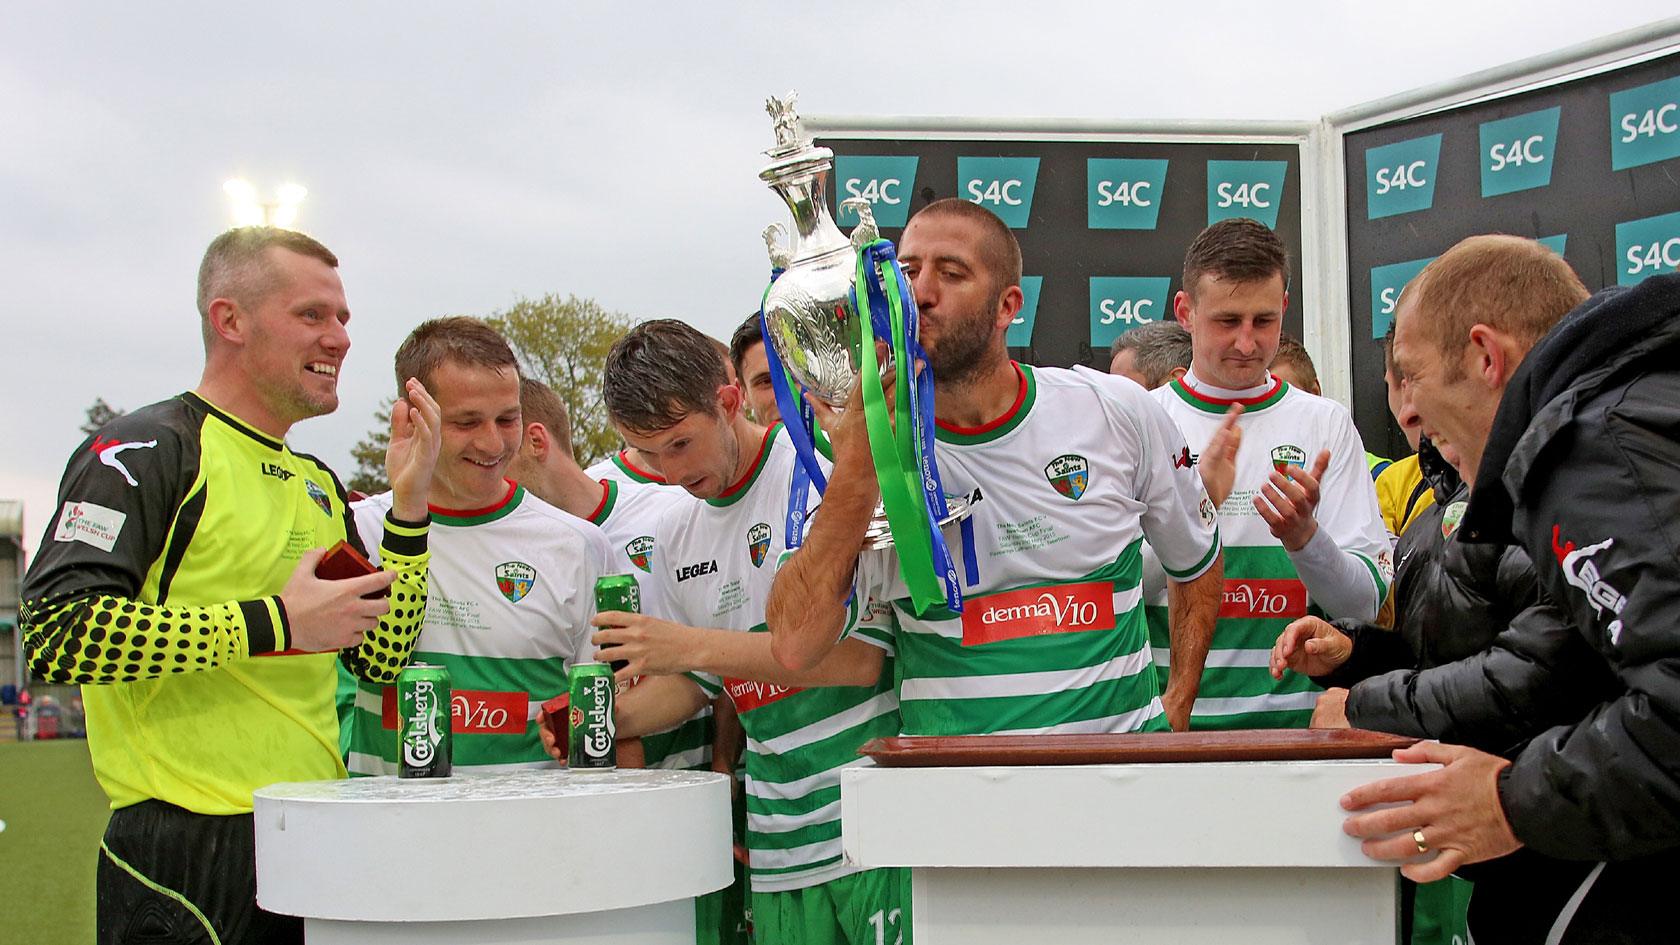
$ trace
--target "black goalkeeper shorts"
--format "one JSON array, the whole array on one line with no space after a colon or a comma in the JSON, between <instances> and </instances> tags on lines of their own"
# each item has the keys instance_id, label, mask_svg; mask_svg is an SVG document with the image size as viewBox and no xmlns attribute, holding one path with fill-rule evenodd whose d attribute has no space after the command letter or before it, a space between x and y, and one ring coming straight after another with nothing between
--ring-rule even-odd
<instances>
[{"instance_id":1,"label":"black goalkeeper shorts","mask_svg":"<svg viewBox=\"0 0 1680 945\"><path fill-rule=\"evenodd\" d=\"M266 943L302 945L304 924L299 918L268 913L258 908L255 899L254 832L252 815L213 816L195 813L161 801L151 800L113 811L103 840L97 872L97 941L102 945L238 945Z\"/></svg>"}]
</instances>

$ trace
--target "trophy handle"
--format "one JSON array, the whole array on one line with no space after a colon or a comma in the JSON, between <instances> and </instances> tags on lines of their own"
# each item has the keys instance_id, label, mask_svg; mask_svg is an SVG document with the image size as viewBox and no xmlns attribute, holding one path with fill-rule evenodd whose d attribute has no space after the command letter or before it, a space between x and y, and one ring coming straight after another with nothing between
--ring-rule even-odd
<instances>
[{"instance_id":1,"label":"trophy handle","mask_svg":"<svg viewBox=\"0 0 1680 945\"><path fill-rule=\"evenodd\" d=\"M768 226L763 230L761 235L765 243L772 269L785 271L791 264L792 254L786 240L787 229L777 222Z\"/></svg>"},{"instance_id":2,"label":"trophy handle","mask_svg":"<svg viewBox=\"0 0 1680 945\"><path fill-rule=\"evenodd\" d=\"M850 235L850 243L855 251L860 251L880 238L878 227L872 213L872 201L863 197L853 197L842 201L841 207L852 211L859 217L859 222Z\"/></svg>"}]
</instances>

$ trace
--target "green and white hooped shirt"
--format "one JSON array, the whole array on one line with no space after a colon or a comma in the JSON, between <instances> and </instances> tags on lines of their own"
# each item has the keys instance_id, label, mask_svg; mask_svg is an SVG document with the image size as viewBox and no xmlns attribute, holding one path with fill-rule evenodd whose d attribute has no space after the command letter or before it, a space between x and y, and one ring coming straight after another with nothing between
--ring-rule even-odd
<instances>
[{"instance_id":1,"label":"green and white hooped shirt","mask_svg":"<svg viewBox=\"0 0 1680 945\"><path fill-rule=\"evenodd\" d=\"M858 587L865 600L891 601L891 608L873 606L852 633L867 639L889 627L896 642L903 733L914 735L1105 732L1166 729L1141 606L1141 547L1146 538L1162 552L1174 574L1185 581L1200 574L1216 559L1220 546L1213 513L1178 430L1137 384L1096 372L1018 365L1019 395L1008 413L979 429L939 426L935 453L945 490L968 498L973 514L966 525L943 530L965 584L964 612L914 613L893 551L866 552L859 561Z\"/></svg>"},{"instance_id":2,"label":"green and white hooped shirt","mask_svg":"<svg viewBox=\"0 0 1680 945\"><path fill-rule=\"evenodd\" d=\"M1191 374L1150 393L1181 428L1195 459L1211 438L1233 402L1244 404L1237 473L1231 494L1217 512L1225 549L1223 598L1192 719L1192 729L1306 727L1319 690L1308 678L1289 671L1280 682L1269 676L1269 653L1279 634L1294 619L1310 614L1372 619L1392 576L1391 550L1357 430L1348 411L1336 402L1304 392L1274 378L1250 391L1216 391ZM1292 463L1307 469L1324 448L1332 452L1316 514L1320 534L1300 553L1288 553L1252 504L1273 469ZM1152 645L1164 681L1170 656L1165 577L1147 552L1145 578Z\"/></svg>"},{"instance_id":3,"label":"green and white hooped shirt","mask_svg":"<svg viewBox=\"0 0 1680 945\"><path fill-rule=\"evenodd\" d=\"M674 505L696 502L683 490L603 478L601 500L587 520L601 529L609 544L611 573L634 575L641 593L642 613L669 620L672 616L661 583L651 579L655 527L661 516ZM707 705L691 718L665 731L650 734L641 738L645 765L650 768L693 770L710 770L714 734L712 706Z\"/></svg>"},{"instance_id":4,"label":"green and white hooped shirt","mask_svg":"<svg viewBox=\"0 0 1680 945\"><path fill-rule=\"evenodd\" d=\"M535 720L541 702L565 691L567 670L576 662L590 660L595 579L607 572L608 544L599 528L551 506L510 481L505 497L492 507L466 512L432 508L430 594L413 661L442 665L450 671L453 700L453 764L456 769L494 770L555 765L541 746ZM398 770L396 688L360 681L354 697L347 768L357 775L395 774ZM392 500L389 492L354 503L355 522L361 534L378 536Z\"/></svg>"},{"instance_id":5,"label":"green and white hooped shirt","mask_svg":"<svg viewBox=\"0 0 1680 945\"><path fill-rule=\"evenodd\" d=\"M752 889L757 892L779 892L812 886L858 871L841 859L840 769L861 762L857 750L869 739L897 734L899 723L890 658L875 686L792 688L704 674L689 674L711 697L726 692L736 707L745 735L747 834ZM676 506L664 516L656 533L653 579L662 583L677 620L687 625L766 633L764 614L774 575L786 549L788 501L796 455L787 434L779 424L767 431L750 474L718 498ZM814 508L820 497L811 489L807 499ZM890 651L891 642L872 640Z\"/></svg>"}]
</instances>

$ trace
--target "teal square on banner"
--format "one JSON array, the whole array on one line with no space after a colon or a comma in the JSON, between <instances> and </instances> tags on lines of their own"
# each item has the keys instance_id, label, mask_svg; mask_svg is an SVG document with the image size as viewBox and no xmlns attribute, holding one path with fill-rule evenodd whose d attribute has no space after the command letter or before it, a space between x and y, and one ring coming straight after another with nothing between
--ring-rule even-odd
<instances>
[{"instance_id":1,"label":"teal square on banner","mask_svg":"<svg viewBox=\"0 0 1680 945\"><path fill-rule=\"evenodd\" d=\"M1024 297L1022 307L1006 330L1006 345L1010 347L1030 347L1043 279L1043 276L1023 276L1020 285Z\"/></svg>"},{"instance_id":2,"label":"teal square on banner","mask_svg":"<svg viewBox=\"0 0 1680 945\"><path fill-rule=\"evenodd\" d=\"M1211 160L1207 162L1208 225L1230 218L1243 217L1255 219L1268 227L1275 228L1283 193L1287 164L1283 161L1239 161Z\"/></svg>"},{"instance_id":3,"label":"teal square on banner","mask_svg":"<svg viewBox=\"0 0 1680 945\"><path fill-rule=\"evenodd\" d=\"M1618 265L1618 284L1625 286L1634 285L1653 275L1671 273L1680 267L1680 212L1667 214L1620 223L1615 227Z\"/></svg>"},{"instance_id":4,"label":"teal square on banner","mask_svg":"<svg viewBox=\"0 0 1680 945\"><path fill-rule=\"evenodd\" d=\"M855 226L858 221L856 213L839 205L845 200L854 197L868 198L875 219L879 226L896 228L906 226L914 192L915 176L919 158L915 156L843 156L836 157L835 174L836 221L843 226Z\"/></svg>"},{"instance_id":5,"label":"teal square on banner","mask_svg":"<svg viewBox=\"0 0 1680 945\"><path fill-rule=\"evenodd\" d=\"M1010 228L1023 229L1028 227L1039 162L1039 158L991 157L958 157L958 196L991 210Z\"/></svg>"},{"instance_id":6,"label":"teal square on banner","mask_svg":"<svg viewBox=\"0 0 1680 945\"><path fill-rule=\"evenodd\" d=\"M1366 157L1368 219L1375 219L1431 208L1442 136L1438 133L1367 150Z\"/></svg>"},{"instance_id":7,"label":"teal square on banner","mask_svg":"<svg viewBox=\"0 0 1680 945\"><path fill-rule=\"evenodd\" d=\"M1371 318L1373 339L1381 339L1386 335L1394 319L1396 305L1401 291L1407 283L1436 257L1421 259L1375 267L1371 271Z\"/></svg>"},{"instance_id":8,"label":"teal square on banner","mask_svg":"<svg viewBox=\"0 0 1680 945\"><path fill-rule=\"evenodd\" d=\"M1567 239L1567 234L1540 238L1538 241L1549 248L1559 256L1564 256Z\"/></svg>"},{"instance_id":9,"label":"teal square on banner","mask_svg":"<svg viewBox=\"0 0 1680 945\"><path fill-rule=\"evenodd\" d=\"M1680 76L1613 93L1609 96L1612 168L1616 171L1680 156Z\"/></svg>"},{"instance_id":10,"label":"teal square on banner","mask_svg":"<svg viewBox=\"0 0 1680 945\"><path fill-rule=\"evenodd\" d=\"M1483 123L1478 127L1481 153L1481 188L1483 198L1547 186L1550 182L1561 107L1553 107L1529 113Z\"/></svg>"},{"instance_id":11,"label":"teal square on banner","mask_svg":"<svg viewBox=\"0 0 1680 945\"><path fill-rule=\"evenodd\" d=\"M1172 281L1170 277L1090 277L1090 343L1093 350L1099 352L1108 348L1119 335L1133 328L1172 316L1168 306L1168 295Z\"/></svg>"},{"instance_id":12,"label":"teal square on banner","mask_svg":"<svg viewBox=\"0 0 1680 945\"><path fill-rule=\"evenodd\" d=\"M1168 164L1166 159L1111 159L1091 158L1087 160L1088 229L1120 229L1151 230L1156 229Z\"/></svg>"}]
</instances>

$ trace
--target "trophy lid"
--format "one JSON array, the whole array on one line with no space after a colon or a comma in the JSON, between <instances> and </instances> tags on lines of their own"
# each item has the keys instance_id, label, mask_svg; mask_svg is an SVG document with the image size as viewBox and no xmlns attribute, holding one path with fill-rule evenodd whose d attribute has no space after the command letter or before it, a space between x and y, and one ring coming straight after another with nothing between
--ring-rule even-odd
<instances>
[{"instance_id":1,"label":"trophy lid","mask_svg":"<svg viewBox=\"0 0 1680 945\"><path fill-rule=\"evenodd\" d=\"M765 103L765 107L773 122L777 144L764 152L774 160L760 172L761 179L771 182L792 177L805 177L816 171L832 166L833 152L828 148L815 146L795 108L798 97L797 91L791 90L783 97L770 96Z\"/></svg>"}]
</instances>

